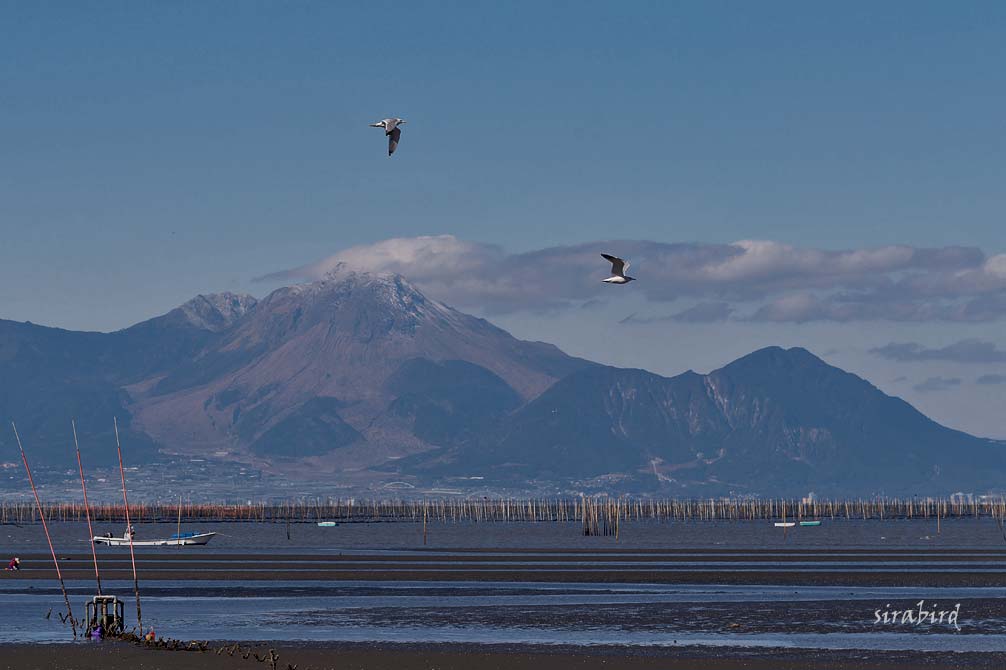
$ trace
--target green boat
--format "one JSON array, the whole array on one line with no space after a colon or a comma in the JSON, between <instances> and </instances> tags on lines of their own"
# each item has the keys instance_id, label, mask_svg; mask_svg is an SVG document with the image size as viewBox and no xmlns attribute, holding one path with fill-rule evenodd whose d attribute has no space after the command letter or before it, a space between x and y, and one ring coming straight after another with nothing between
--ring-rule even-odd
<instances>
[{"instance_id":1,"label":"green boat","mask_svg":"<svg viewBox=\"0 0 1006 670\"><path fill-rule=\"evenodd\" d=\"M802 521L800 522L800 526L820 526L822 521L818 520L816 521Z\"/></svg>"}]
</instances>

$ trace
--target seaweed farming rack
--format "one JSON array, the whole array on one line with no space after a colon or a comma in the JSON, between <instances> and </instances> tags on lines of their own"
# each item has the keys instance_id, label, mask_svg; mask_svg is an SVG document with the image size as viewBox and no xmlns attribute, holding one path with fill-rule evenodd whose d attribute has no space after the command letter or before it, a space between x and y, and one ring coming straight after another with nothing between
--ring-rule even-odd
<instances>
[{"instance_id":1,"label":"seaweed farming rack","mask_svg":"<svg viewBox=\"0 0 1006 670\"><path fill-rule=\"evenodd\" d=\"M987 517L999 520L1006 519L1006 497L965 500L950 498L893 498L833 500L761 499L670 499L591 497L566 498L430 499L395 500L324 499L300 500L277 503L230 504L179 502L130 503L128 511L132 523L169 522L214 522L315 523L322 519L343 523L362 522L454 522L581 522L601 529L607 524L614 535L616 522L645 520L666 522L772 520L784 517L797 521L815 519L942 519ZM32 501L0 503L0 524L26 524L39 522L39 509ZM83 503L41 503L41 512L49 522L84 522L88 511ZM96 504L91 502L90 513L92 523L125 521L127 511L122 504Z\"/></svg>"}]
</instances>

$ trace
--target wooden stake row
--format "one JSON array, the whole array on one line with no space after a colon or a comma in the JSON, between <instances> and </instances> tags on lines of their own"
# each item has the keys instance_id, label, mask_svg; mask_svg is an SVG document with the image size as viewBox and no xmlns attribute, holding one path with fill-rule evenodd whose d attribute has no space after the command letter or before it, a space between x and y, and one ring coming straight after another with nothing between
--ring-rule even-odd
<instances>
[{"instance_id":1,"label":"wooden stake row","mask_svg":"<svg viewBox=\"0 0 1006 670\"><path fill-rule=\"evenodd\" d=\"M238 504L177 502L130 503L127 514L133 523L225 522L308 523L324 520L352 522L488 522L583 522L586 517L626 521L723 521L787 519L913 519L982 518L1006 519L1006 498L894 498L821 500L767 499L676 499L593 497L576 498L375 500L342 499L304 499L279 503ZM42 514L48 522L83 522L87 520L88 506L78 503L42 503L38 506L25 502L0 503L0 524L23 524L38 523ZM89 509L92 523L125 522L127 509L121 504L92 504Z\"/></svg>"}]
</instances>

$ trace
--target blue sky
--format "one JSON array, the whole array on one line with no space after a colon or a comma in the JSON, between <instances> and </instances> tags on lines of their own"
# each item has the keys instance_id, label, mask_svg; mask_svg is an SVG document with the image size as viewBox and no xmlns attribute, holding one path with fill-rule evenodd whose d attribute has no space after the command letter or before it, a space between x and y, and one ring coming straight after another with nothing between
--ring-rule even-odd
<instances>
[{"instance_id":1,"label":"blue sky","mask_svg":"<svg viewBox=\"0 0 1006 670\"><path fill-rule=\"evenodd\" d=\"M605 240L694 243L702 250L743 240L766 240L799 253L903 247L914 249L973 248L982 254L970 264L936 269L924 263L869 269L872 312L835 317L835 302L788 320L751 320L759 308L792 299L796 285L741 297L736 290L750 280L670 296L653 291L661 256L638 246L634 293L590 295L570 289L568 305L495 304L427 282L430 293L493 319L522 337L547 340L593 359L668 373L710 369L763 344L804 345L957 427L1006 438L1005 385L974 383L979 376L1006 372L999 361L892 360L872 351L895 341L936 349L969 339L1006 347L996 313L974 320L924 315L1001 295L993 259L1004 252L1006 152L1006 7L1000 3L846 3L828 7L797 2L521 3L46 3L0 3L0 317L74 328L111 330L163 312L200 292L231 290L261 295L275 285L254 278L302 267L351 247L368 248L389 239L448 235L505 257ZM939 285L940 305L930 305L927 290L912 288L912 316L899 321L875 315L879 292L918 270L920 286ZM733 317L703 324L661 319L700 303L728 301ZM381 134L366 124L389 114L408 119L399 152L388 160ZM846 275L813 286L834 295L862 288ZM613 336L630 333L633 345L611 349ZM951 281L962 272L973 278L964 290ZM651 322L619 324L632 314ZM673 290L690 282L675 274ZM559 264L554 272L582 272Z\"/></svg>"}]
</instances>

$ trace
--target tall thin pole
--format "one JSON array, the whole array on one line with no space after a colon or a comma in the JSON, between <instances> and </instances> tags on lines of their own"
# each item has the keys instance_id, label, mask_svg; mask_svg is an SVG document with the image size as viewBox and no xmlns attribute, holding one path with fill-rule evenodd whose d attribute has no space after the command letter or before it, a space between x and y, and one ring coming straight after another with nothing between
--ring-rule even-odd
<instances>
[{"instance_id":1,"label":"tall thin pole","mask_svg":"<svg viewBox=\"0 0 1006 670\"><path fill-rule=\"evenodd\" d=\"M71 422L80 475L84 501L85 511L89 534L89 542L91 547L97 586L97 595L102 595L101 584L95 545L93 540L94 534L89 509L89 502L87 494L85 480L82 465L82 461L75 426L75 420L72 419Z\"/></svg>"},{"instance_id":2,"label":"tall thin pole","mask_svg":"<svg viewBox=\"0 0 1006 670\"><path fill-rule=\"evenodd\" d=\"M182 498L181 493L179 496L178 513L177 529L176 533L176 537L178 541L176 546L182 547L181 540L181 527L182 505Z\"/></svg>"},{"instance_id":3,"label":"tall thin pole","mask_svg":"<svg viewBox=\"0 0 1006 670\"><path fill-rule=\"evenodd\" d=\"M122 486L127 529L134 582L134 590L137 608L137 622L139 633L142 638L143 632L140 597L139 592L134 550L132 528L129 513L129 507L128 503L119 435L117 425L117 418L113 417L114 430L115 434Z\"/></svg>"},{"instance_id":4,"label":"tall thin pole","mask_svg":"<svg viewBox=\"0 0 1006 670\"><path fill-rule=\"evenodd\" d=\"M44 512L42 509L30 468L17 431L16 426L13 421L11 423L33 493L38 511L52 556L57 576L64 598L74 637L76 639L77 635L76 628L76 622L73 616L70 603L52 541L48 529Z\"/></svg>"}]
</instances>

